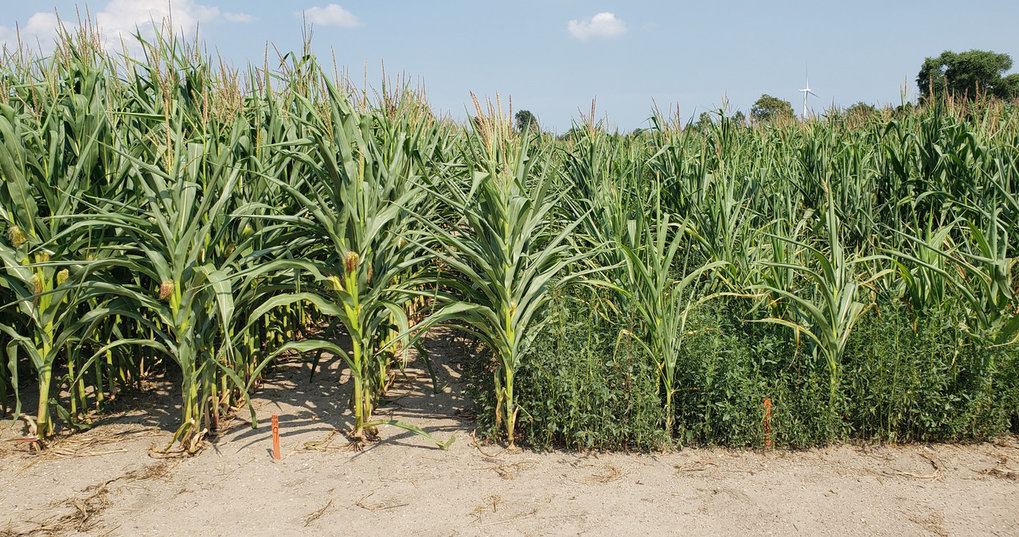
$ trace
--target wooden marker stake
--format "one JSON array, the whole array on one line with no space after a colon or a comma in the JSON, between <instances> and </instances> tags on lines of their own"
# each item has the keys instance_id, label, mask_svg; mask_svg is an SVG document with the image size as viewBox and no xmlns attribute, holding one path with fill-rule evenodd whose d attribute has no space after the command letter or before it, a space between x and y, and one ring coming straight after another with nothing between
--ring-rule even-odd
<instances>
[{"instance_id":1,"label":"wooden marker stake","mask_svg":"<svg viewBox=\"0 0 1019 537\"><path fill-rule=\"evenodd\" d=\"M771 447L771 432L770 428L771 406L772 406L770 398L764 398L763 402L764 410L764 423L765 443L765 447Z\"/></svg>"},{"instance_id":2,"label":"wooden marker stake","mask_svg":"<svg viewBox=\"0 0 1019 537\"><path fill-rule=\"evenodd\" d=\"M279 422L278 415L273 414L271 418L271 424L273 448L273 457L276 461L281 459L280 451L279 428Z\"/></svg>"}]
</instances>

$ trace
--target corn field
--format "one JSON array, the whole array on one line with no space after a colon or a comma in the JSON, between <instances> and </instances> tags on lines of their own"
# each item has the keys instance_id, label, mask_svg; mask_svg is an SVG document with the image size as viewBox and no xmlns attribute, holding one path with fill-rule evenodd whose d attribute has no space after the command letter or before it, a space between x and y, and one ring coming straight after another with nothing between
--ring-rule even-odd
<instances>
[{"instance_id":1,"label":"corn field","mask_svg":"<svg viewBox=\"0 0 1019 537\"><path fill-rule=\"evenodd\" d=\"M780 445L816 445L844 439L931 440L974 439L1019 430L1019 282L1015 260L1019 227L1019 110L1009 103L943 103L764 125L747 125L719 111L712 125L690 129L655 114L650 130L617 135L588 120L561 136L513 130L505 103L475 100L477 115L467 127L433 115L421 93L389 86L372 95L332 76L310 54L287 54L275 70L267 65L240 71L216 63L194 46L164 35L145 43L142 59L105 53L88 31L65 35L54 54L39 59L21 50L4 58L0 71L0 411L32 425L39 439L83 427L117 394L146 388L146 379L165 373L179 389L180 415L172 443L193 452L228 413L242 411L266 371L280 356L335 354L350 370L352 438L370 439L382 422L373 415L392 380L433 326L452 326L482 349L466 365L482 428L509 443L645 449L688 443L762 445L765 397L774 402L770 431ZM28 393L39 393L35 409L22 404Z\"/></svg>"}]
</instances>

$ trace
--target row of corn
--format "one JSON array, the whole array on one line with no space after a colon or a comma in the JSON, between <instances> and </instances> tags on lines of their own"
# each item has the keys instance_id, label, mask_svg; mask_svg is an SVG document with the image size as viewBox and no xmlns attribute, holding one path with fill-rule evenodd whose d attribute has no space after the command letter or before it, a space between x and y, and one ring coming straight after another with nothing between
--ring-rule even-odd
<instances>
[{"instance_id":1,"label":"row of corn","mask_svg":"<svg viewBox=\"0 0 1019 537\"><path fill-rule=\"evenodd\" d=\"M397 367L433 325L451 325L478 341L493 375L496 421L511 444L522 409L514 392L515 379L555 292L573 285L601 288L605 312L633 312L636 328L619 334L653 361L667 435L673 433L686 318L708 300L740 300L765 313L756 320L780 327L828 378L834 398L848 338L862 315L882 300L902 301L916 312L956 307L967 334L989 347L1011 348L1019 329L1014 251L1019 222L1019 114L1010 104L988 103L978 107L949 103L849 117L835 113L814 121L749 126L720 113L712 125L685 130L652 116L652 129L624 136L584 123L562 136L514 131L500 102L480 103L469 128L434 117L421 97L407 90L370 97L326 75L311 55L288 54L277 69L217 67L196 47L164 35L143 43L144 58L105 53L93 34L65 34L54 54L39 59L22 50L3 58L0 82L0 406L34 424L41 439L53 433L55 416L70 427L83 427L94 407L164 371L179 381L181 411L174 440L190 450L217 427L224 413L243 407L265 369L282 354L335 354L350 370L353 437L365 437L380 423L372 416ZM28 383L37 384L38 407L21 408Z\"/></svg>"}]
</instances>

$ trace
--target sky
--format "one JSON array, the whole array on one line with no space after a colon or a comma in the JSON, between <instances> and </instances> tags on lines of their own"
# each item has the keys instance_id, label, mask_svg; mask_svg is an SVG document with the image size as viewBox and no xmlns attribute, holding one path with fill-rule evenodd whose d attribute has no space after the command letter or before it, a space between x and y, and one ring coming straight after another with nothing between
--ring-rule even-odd
<instances>
[{"instance_id":1,"label":"sky","mask_svg":"<svg viewBox=\"0 0 1019 537\"><path fill-rule=\"evenodd\" d=\"M300 51L306 22L312 28L312 50L331 66L333 57L360 84L366 72L369 86L381 87L383 62L387 76L402 74L416 85L423 85L434 111L463 121L473 109L469 93L512 101L513 108L531 110L545 129L563 133L590 111L592 99L597 99L596 117L620 132L647 126L655 102L662 112L677 110L684 122L727 104L730 113L749 110L762 93L790 101L800 114L806 76L815 95L808 103L814 113L859 102L894 106L916 98L915 78L925 57L938 55L945 50L992 50L1019 59L1019 43L1013 30L1019 25L1019 2L971 0L964 6L957 1L857 0L849 2L765 1L674 1L670 2L569 0L495 2L455 0L382 1L140 0L38 0L30 1L0 0L0 43L14 44L18 28L24 40L50 49L57 16L69 25L88 12L110 43L172 10L174 24L186 36L198 35L209 50L237 67L263 63L268 43L270 60L278 58L276 51Z\"/></svg>"}]
</instances>

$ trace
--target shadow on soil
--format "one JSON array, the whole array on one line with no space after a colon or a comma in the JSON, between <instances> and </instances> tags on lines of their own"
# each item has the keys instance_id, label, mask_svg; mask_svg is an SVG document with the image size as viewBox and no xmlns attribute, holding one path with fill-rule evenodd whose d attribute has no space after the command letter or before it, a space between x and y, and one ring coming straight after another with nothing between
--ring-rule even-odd
<instances>
[{"instance_id":1,"label":"shadow on soil","mask_svg":"<svg viewBox=\"0 0 1019 537\"><path fill-rule=\"evenodd\" d=\"M246 408L238 411L237 420L221 434L217 443L221 448L236 444L239 451L263 442L270 432L268 425L272 414L278 414L281 441L314 440L337 431L345 433L353 428L353 416L349 403L352 389L349 371L341 357L325 354L312 372L311 360L293 357L278 363L252 398L257 418L257 430L250 427L250 413ZM435 329L423 341L435 375L434 383L423 359L412 350L409 362L403 371L395 370L393 382L375 410L373 420L397 420L419 427L443 441L455 431L467 429L472 423L466 410L471 404L463 395L461 358L465 355L466 342L452 331ZM422 445L416 434L403 430L396 434L382 434L381 443L414 446ZM347 349L347 343L341 340L340 345Z\"/></svg>"},{"instance_id":2,"label":"shadow on soil","mask_svg":"<svg viewBox=\"0 0 1019 537\"><path fill-rule=\"evenodd\" d=\"M250 396L255 411L257 428L251 428L251 415L247 406L237 409L235 416L225 420L219 433L210 439L213 449L232 447L242 450L261 442L270 434L269 422L272 414L278 414L281 439L312 440L336 432L346 433L354 425L349 403L352 390L349 371L340 356L324 355L313 371L310 359L295 356L281 360L268 370L262 383ZM467 409L471 403L463 395L461 359L466 355L467 342L452 330L435 328L423 341L435 375L434 383L421 357L414 351L410 351L410 361L402 371L394 370L394 380L375 411L374 420L394 419L417 426L443 440L455 431L468 429L473 422ZM156 430L172 435L180 425L180 380L172 373L145 380L140 389L123 390L102 403L100 412L94 413L90 430L112 424ZM22 385L22 412L32 416L37 405L38 392L33 381ZM402 431L397 434L383 434L381 442L417 446L422 445L414 433ZM62 436L70 429L57 419L58 432ZM20 436L20 428L6 430L4 436ZM0 414L2 422L10 425L12 414ZM335 338L342 347L349 348L345 337ZM67 396L65 392L61 397L61 404L66 404ZM89 391L89 402L94 405L94 395Z\"/></svg>"}]
</instances>

